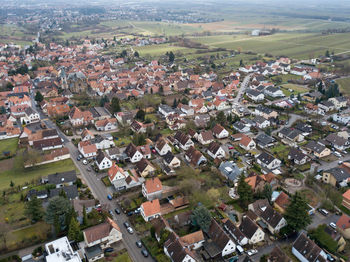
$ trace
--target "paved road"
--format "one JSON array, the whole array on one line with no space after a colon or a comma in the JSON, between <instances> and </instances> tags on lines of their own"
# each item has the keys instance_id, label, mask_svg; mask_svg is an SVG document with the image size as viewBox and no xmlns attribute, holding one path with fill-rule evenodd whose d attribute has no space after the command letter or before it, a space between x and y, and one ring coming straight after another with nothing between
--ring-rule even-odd
<instances>
[{"instance_id":1,"label":"paved road","mask_svg":"<svg viewBox=\"0 0 350 262\"><path fill-rule=\"evenodd\" d=\"M239 88L237 95L234 99L234 103L238 103L242 95L246 89L249 83L251 76L251 74L250 74L246 76L242 82L240 86L240 90Z\"/></svg>"},{"instance_id":2,"label":"paved road","mask_svg":"<svg viewBox=\"0 0 350 262\"><path fill-rule=\"evenodd\" d=\"M278 133L279 131L285 127L291 127L296 121L304 118L305 117L295 114L289 114L288 124L287 125L283 125L279 128L273 131L272 134Z\"/></svg>"},{"instance_id":3,"label":"paved road","mask_svg":"<svg viewBox=\"0 0 350 262\"><path fill-rule=\"evenodd\" d=\"M109 206L109 209L113 210L113 217L116 222L120 228L123 235L123 242L130 256L134 262L149 261L153 261L151 257L145 258L141 253L141 249L136 246L136 241L140 240L136 233L132 234L129 234L123 224L123 223L128 220L125 214L115 215L114 210L117 206L116 200L109 201L107 198L107 195L113 192L108 191L101 180L98 178L94 172L87 172L87 166L83 165L81 161L76 161L79 154L77 148L73 144L60 130L51 120L45 118L46 116L39 110L36 107L35 110L40 113L40 115L47 127L56 129L61 138L64 140L64 144L68 149L71 155L71 158L79 170L82 177L91 190L94 197L100 201L101 205L105 205Z\"/></svg>"}]
</instances>

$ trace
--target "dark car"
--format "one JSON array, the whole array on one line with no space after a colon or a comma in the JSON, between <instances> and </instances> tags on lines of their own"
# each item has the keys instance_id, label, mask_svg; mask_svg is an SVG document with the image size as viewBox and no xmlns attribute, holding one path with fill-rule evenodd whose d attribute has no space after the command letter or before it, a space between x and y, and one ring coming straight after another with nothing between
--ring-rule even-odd
<instances>
[{"instance_id":1,"label":"dark car","mask_svg":"<svg viewBox=\"0 0 350 262\"><path fill-rule=\"evenodd\" d=\"M133 211L129 211L127 214L127 216L131 216L135 213Z\"/></svg>"},{"instance_id":2,"label":"dark car","mask_svg":"<svg viewBox=\"0 0 350 262\"><path fill-rule=\"evenodd\" d=\"M144 248L141 252L144 257L148 257L148 255L149 255L147 250L145 249Z\"/></svg>"},{"instance_id":3,"label":"dark car","mask_svg":"<svg viewBox=\"0 0 350 262\"><path fill-rule=\"evenodd\" d=\"M130 224L128 222L124 222L123 224L125 227L126 228L130 227Z\"/></svg>"},{"instance_id":4,"label":"dark car","mask_svg":"<svg viewBox=\"0 0 350 262\"><path fill-rule=\"evenodd\" d=\"M142 242L141 241L137 241L136 244L137 247L140 248L142 247Z\"/></svg>"},{"instance_id":5,"label":"dark car","mask_svg":"<svg viewBox=\"0 0 350 262\"><path fill-rule=\"evenodd\" d=\"M114 248L107 248L103 251L106 252L113 252L114 250Z\"/></svg>"},{"instance_id":6,"label":"dark car","mask_svg":"<svg viewBox=\"0 0 350 262\"><path fill-rule=\"evenodd\" d=\"M121 213L119 209L117 208L115 208L115 213L119 215Z\"/></svg>"}]
</instances>

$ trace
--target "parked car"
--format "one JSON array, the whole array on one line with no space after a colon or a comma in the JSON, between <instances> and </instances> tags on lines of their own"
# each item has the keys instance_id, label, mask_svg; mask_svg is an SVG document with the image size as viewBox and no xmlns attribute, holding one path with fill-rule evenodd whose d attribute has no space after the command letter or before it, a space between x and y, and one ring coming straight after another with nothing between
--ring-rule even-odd
<instances>
[{"instance_id":1,"label":"parked car","mask_svg":"<svg viewBox=\"0 0 350 262\"><path fill-rule=\"evenodd\" d=\"M140 214L141 210L140 208L136 208L138 209L134 210L134 214Z\"/></svg>"},{"instance_id":2,"label":"parked car","mask_svg":"<svg viewBox=\"0 0 350 262\"><path fill-rule=\"evenodd\" d=\"M258 253L259 252L255 249L250 249L252 250L247 251L248 256L252 256Z\"/></svg>"},{"instance_id":3,"label":"parked car","mask_svg":"<svg viewBox=\"0 0 350 262\"><path fill-rule=\"evenodd\" d=\"M107 197L108 200L112 200L114 198L112 196L108 194Z\"/></svg>"},{"instance_id":4,"label":"parked car","mask_svg":"<svg viewBox=\"0 0 350 262\"><path fill-rule=\"evenodd\" d=\"M129 211L127 214L127 216L131 216L135 213L133 211Z\"/></svg>"},{"instance_id":5,"label":"parked car","mask_svg":"<svg viewBox=\"0 0 350 262\"><path fill-rule=\"evenodd\" d=\"M335 261L335 259L329 254L327 254L327 260L330 261Z\"/></svg>"},{"instance_id":6,"label":"parked car","mask_svg":"<svg viewBox=\"0 0 350 262\"><path fill-rule=\"evenodd\" d=\"M107 248L103 251L106 252L113 252L114 250L115 249L110 247L108 248Z\"/></svg>"},{"instance_id":7,"label":"parked car","mask_svg":"<svg viewBox=\"0 0 350 262\"><path fill-rule=\"evenodd\" d=\"M128 227L127 230L130 234L133 234L134 232L132 228L130 227Z\"/></svg>"},{"instance_id":8,"label":"parked car","mask_svg":"<svg viewBox=\"0 0 350 262\"><path fill-rule=\"evenodd\" d=\"M148 255L149 255L147 250L145 249L144 248L141 252L144 257L148 257Z\"/></svg>"},{"instance_id":9,"label":"parked car","mask_svg":"<svg viewBox=\"0 0 350 262\"><path fill-rule=\"evenodd\" d=\"M80 157L77 157L77 161L80 161L81 160Z\"/></svg>"},{"instance_id":10,"label":"parked car","mask_svg":"<svg viewBox=\"0 0 350 262\"><path fill-rule=\"evenodd\" d=\"M319 212L325 216L328 216L329 212L327 210L323 209L319 209Z\"/></svg>"},{"instance_id":11,"label":"parked car","mask_svg":"<svg viewBox=\"0 0 350 262\"><path fill-rule=\"evenodd\" d=\"M336 227L337 227L335 223L332 222L328 225L334 229L336 229Z\"/></svg>"},{"instance_id":12,"label":"parked car","mask_svg":"<svg viewBox=\"0 0 350 262\"><path fill-rule=\"evenodd\" d=\"M92 171L91 168L87 168L87 171L90 172Z\"/></svg>"},{"instance_id":13,"label":"parked car","mask_svg":"<svg viewBox=\"0 0 350 262\"><path fill-rule=\"evenodd\" d=\"M84 159L82 163L85 165L89 164L88 163L86 159Z\"/></svg>"},{"instance_id":14,"label":"parked car","mask_svg":"<svg viewBox=\"0 0 350 262\"><path fill-rule=\"evenodd\" d=\"M115 208L115 213L119 215L121 213L119 209L117 208Z\"/></svg>"},{"instance_id":15,"label":"parked car","mask_svg":"<svg viewBox=\"0 0 350 262\"><path fill-rule=\"evenodd\" d=\"M124 222L123 225L127 228L131 227L129 226L131 225L127 222Z\"/></svg>"},{"instance_id":16,"label":"parked car","mask_svg":"<svg viewBox=\"0 0 350 262\"><path fill-rule=\"evenodd\" d=\"M136 242L136 246L139 248L143 247L142 246L142 242L140 240Z\"/></svg>"}]
</instances>

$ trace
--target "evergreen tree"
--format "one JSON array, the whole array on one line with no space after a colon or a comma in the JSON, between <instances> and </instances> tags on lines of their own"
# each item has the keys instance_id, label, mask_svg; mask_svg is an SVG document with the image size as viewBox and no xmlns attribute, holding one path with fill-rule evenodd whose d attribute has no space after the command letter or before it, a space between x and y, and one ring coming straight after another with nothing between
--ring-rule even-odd
<instances>
[{"instance_id":1,"label":"evergreen tree","mask_svg":"<svg viewBox=\"0 0 350 262\"><path fill-rule=\"evenodd\" d=\"M159 91L162 95L164 92L164 90L163 86L160 86Z\"/></svg>"},{"instance_id":2,"label":"evergreen tree","mask_svg":"<svg viewBox=\"0 0 350 262\"><path fill-rule=\"evenodd\" d=\"M240 67L243 67L244 65L242 58L240 61Z\"/></svg>"},{"instance_id":3,"label":"evergreen tree","mask_svg":"<svg viewBox=\"0 0 350 262\"><path fill-rule=\"evenodd\" d=\"M42 203L40 199L39 199L35 196L33 196L30 201L27 202L25 206L25 215L31 218L31 220L35 222L39 221L43 218L44 212L42 207Z\"/></svg>"},{"instance_id":4,"label":"evergreen tree","mask_svg":"<svg viewBox=\"0 0 350 262\"><path fill-rule=\"evenodd\" d=\"M88 225L87 212L86 211L85 204L83 207L83 225L86 226Z\"/></svg>"},{"instance_id":5,"label":"evergreen tree","mask_svg":"<svg viewBox=\"0 0 350 262\"><path fill-rule=\"evenodd\" d=\"M136 114L135 118L139 120L144 121L145 119L145 111L141 109L136 113Z\"/></svg>"},{"instance_id":6,"label":"evergreen tree","mask_svg":"<svg viewBox=\"0 0 350 262\"><path fill-rule=\"evenodd\" d=\"M68 234L68 238L71 240L79 241L80 240L81 232L79 223L75 217L73 216L71 219L69 226Z\"/></svg>"},{"instance_id":7,"label":"evergreen tree","mask_svg":"<svg viewBox=\"0 0 350 262\"><path fill-rule=\"evenodd\" d=\"M241 177L240 175L237 188L237 192L239 196L239 200L243 207L244 206L246 208L253 198L253 191L250 185L245 181L245 177L244 174L241 174Z\"/></svg>"},{"instance_id":8,"label":"evergreen tree","mask_svg":"<svg viewBox=\"0 0 350 262\"><path fill-rule=\"evenodd\" d=\"M326 50L325 55L326 57L330 57L330 53L329 50Z\"/></svg>"},{"instance_id":9,"label":"evergreen tree","mask_svg":"<svg viewBox=\"0 0 350 262\"><path fill-rule=\"evenodd\" d=\"M173 63L175 59L175 56L173 52L171 51L170 51L168 56L169 62Z\"/></svg>"},{"instance_id":10,"label":"evergreen tree","mask_svg":"<svg viewBox=\"0 0 350 262\"><path fill-rule=\"evenodd\" d=\"M264 198L268 199L269 202L271 202L272 192L272 188L270 184L266 183L264 186L262 194Z\"/></svg>"},{"instance_id":11,"label":"evergreen tree","mask_svg":"<svg viewBox=\"0 0 350 262\"><path fill-rule=\"evenodd\" d=\"M125 50L123 50L121 54L121 57L125 58L127 55L127 51Z\"/></svg>"},{"instance_id":12,"label":"evergreen tree","mask_svg":"<svg viewBox=\"0 0 350 262\"><path fill-rule=\"evenodd\" d=\"M176 98L174 98L173 103L173 108L176 108L178 104Z\"/></svg>"},{"instance_id":13,"label":"evergreen tree","mask_svg":"<svg viewBox=\"0 0 350 262\"><path fill-rule=\"evenodd\" d=\"M72 209L71 202L67 199L60 196L55 196L49 200L49 202L48 206L46 210L45 219L49 224L52 224L59 223L60 229L65 227L67 225L66 223L67 219L67 215L70 214Z\"/></svg>"},{"instance_id":14,"label":"evergreen tree","mask_svg":"<svg viewBox=\"0 0 350 262\"><path fill-rule=\"evenodd\" d=\"M225 115L223 111L221 111L217 114L216 119L216 121L222 125L225 125L226 121L226 119Z\"/></svg>"},{"instance_id":15,"label":"evergreen tree","mask_svg":"<svg viewBox=\"0 0 350 262\"><path fill-rule=\"evenodd\" d=\"M62 188L59 193L59 196L67 199L67 197L66 193Z\"/></svg>"},{"instance_id":16,"label":"evergreen tree","mask_svg":"<svg viewBox=\"0 0 350 262\"><path fill-rule=\"evenodd\" d=\"M207 208L205 206L201 205L195 209L194 210L191 216L192 224L196 226L199 226L203 231L207 233L209 229L211 222L211 215Z\"/></svg>"},{"instance_id":17,"label":"evergreen tree","mask_svg":"<svg viewBox=\"0 0 350 262\"><path fill-rule=\"evenodd\" d=\"M43 101L44 99L43 95L38 91L37 90L35 97L35 101L37 101L39 103Z\"/></svg>"},{"instance_id":18,"label":"evergreen tree","mask_svg":"<svg viewBox=\"0 0 350 262\"><path fill-rule=\"evenodd\" d=\"M139 58L139 54L136 50L134 53L134 57L135 57Z\"/></svg>"},{"instance_id":19,"label":"evergreen tree","mask_svg":"<svg viewBox=\"0 0 350 262\"><path fill-rule=\"evenodd\" d=\"M118 98L117 97L113 97L111 102L111 106L114 114L115 113L116 113L121 111L120 102Z\"/></svg>"},{"instance_id":20,"label":"evergreen tree","mask_svg":"<svg viewBox=\"0 0 350 262\"><path fill-rule=\"evenodd\" d=\"M54 224L55 234L58 235L61 231L61 225L59 220L59 216L57 215L54 216L53 226Z\"/></svg>"},{"instance_id":21,"label":"evergreen tree","mask_svg":"<svg viewBox=\"0 0 350 262\"><path fill-rule=\"evenodd\" d=\"M305 228L311 223L311 219L308 213L308 208L309 210L308 204L305 198L301 193L297 191L292 197L291 201L285 212L285 218L288 224L289 228L295 231L298 231Z\"/></svg>"},{"instance_id":22,"label":"evergreen tree","mask_svg":"<svg viewBox=\"0 0 350 262\"><path fill-rule=\"evenodd\" d=\"M10 187L13 188L14 187L14 183L11 179L10 183Z\"/></svg>"}]
</instances>

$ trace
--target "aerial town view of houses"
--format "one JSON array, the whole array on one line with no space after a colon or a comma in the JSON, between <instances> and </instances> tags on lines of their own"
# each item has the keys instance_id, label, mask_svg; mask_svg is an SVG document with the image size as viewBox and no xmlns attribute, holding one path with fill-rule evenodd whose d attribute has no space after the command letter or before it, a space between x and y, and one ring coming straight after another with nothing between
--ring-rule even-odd
<instances>
[{"instance_id":1,"label":"aerial town view of houses","mask_svg":"<svg viewBox=\"0 0 350 262\"><path fill-rule=\"evenodd\" d=\"M188 3L169 1L169 7L150 1L108 7L104 1L85 6L75 3L66 7L55 1L47 5L36 0L19 6L4 2L0 13L0 262L76 262L89 261L135 262L152 261L167 262L238 261L295 262L350 261L350 46L349 19L344 18L346 7L330 20L313 14L306 15L308 9L295 19L287 14L272 13L263 20L254 12L249 24L236 24L227 17L232 4L222 0L228 9L209 10L200 3L190 3L191 11L185 9ZM274 21L280 15L291 22ZM208 5L221 6L216 2L208 1ZM306 24L315 20L319 25Z\"/></svg>"}]
</instances>

